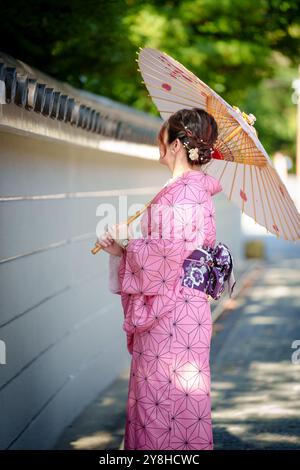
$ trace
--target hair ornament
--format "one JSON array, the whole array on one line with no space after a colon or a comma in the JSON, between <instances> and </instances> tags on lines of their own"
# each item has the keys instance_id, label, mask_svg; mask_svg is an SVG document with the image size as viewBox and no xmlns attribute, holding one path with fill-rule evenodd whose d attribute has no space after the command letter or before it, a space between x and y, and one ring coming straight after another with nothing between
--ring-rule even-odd
<instances>
[{"instance_id":1,"label":"hair ornament","mask_svg":"<svg viewBox=\"0 0 300 470\"><path fill-rule=\"evenodd\" d=\"M189 158L192 160L194 160L198 159L199 154L198 152L198 148L196 147L189 150Z\"/></svg>"},{"instance_id":2,"label":"hair ornament","mask_svg":"<svg viewBox=\"0 0 300 470\"><path fill-rule=\"evenodd\" d=\"M189 136L192 136L193 135L191 130L189 130L187 126L184 126L185 130L186 130L186 134Z\"/></svg>"},{"instance_id":3,"label":"hair ornament","mask_svg":"<svg viewBox=\"0 0 300 470\"><path fill-rule=\"evenodd\" d=\"M199 159L199 161L203 161L204 159L203 155L199 156L199 150L197 147L189 149L187 144L191 143L188 141L186 141L183 145L187 148L189 156L190 159L194 161L195 160ZM186 125L184 125L184 129L185 129L187 135L192 136L192 132L190 131ZM207 142L202 139L200 139L200 142L204 144L208 144L208 142ZM213 147L210 147L210 150L211 154L212 154L214 150Z\"/></svg>"}]
</instances>

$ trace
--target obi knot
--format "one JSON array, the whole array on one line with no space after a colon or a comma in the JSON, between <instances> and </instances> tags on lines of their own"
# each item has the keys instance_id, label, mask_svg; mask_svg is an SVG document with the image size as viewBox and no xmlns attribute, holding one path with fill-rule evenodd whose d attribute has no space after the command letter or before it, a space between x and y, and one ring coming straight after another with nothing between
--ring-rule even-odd
<instances>
[{"instance_id":1,"label":"obi knot","mask_svg":"<svg viewBox=\"0 0 300 470\"><path fill-rule=\"evenodd\" d=\"M236 283L233 271L233 259L230 251L227 245L221 242L219 242L214 248L209 246L204 246L193 251L183 262L184 275L181 282L182 286L193 288L204 292L211 296L214 299L218 299L224 291L227 282L229 298L231 297L233 289Z\"/></svg>"}]
</instances>

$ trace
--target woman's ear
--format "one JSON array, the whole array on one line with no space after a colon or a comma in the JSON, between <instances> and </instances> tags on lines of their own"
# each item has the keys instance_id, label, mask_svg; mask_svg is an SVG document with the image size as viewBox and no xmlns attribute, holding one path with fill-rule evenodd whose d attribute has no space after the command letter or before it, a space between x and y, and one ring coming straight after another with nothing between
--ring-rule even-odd
<instances>
[{"instance_id":1,"label":"woman's ear","mask_svg":"<svg viewBox=\"0 0 300 470\"><path fill-rule=\"evenodd\" d=\"M180 149L180 141L177 137L174 142L174 149L175 151Z\"/></svg>"}]
</instances>

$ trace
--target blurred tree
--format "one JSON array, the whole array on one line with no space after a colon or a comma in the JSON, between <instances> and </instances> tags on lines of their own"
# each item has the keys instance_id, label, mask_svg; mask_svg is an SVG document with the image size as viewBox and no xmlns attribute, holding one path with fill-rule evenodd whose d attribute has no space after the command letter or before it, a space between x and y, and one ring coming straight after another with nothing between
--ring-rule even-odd
<instances>
[{"instance_id":1,"label":"blurred tree","mask_svg":"<svg viewBox=\"0 0 300 470\"><path fill-rule=\"evenodd\" d=\"M126 29L123 25L124 10L127 6L125 0L113 0L109 1L95 0L17 0L10 2L0 1L1 24L0 37L1 50L61 80L66 81L75 87L82 88L104 95L119 98L117 82L125 80L129 77L134 67L135 46L130 44ZM120 100L126 102L127 96Z\"/></svg>"},{"instance_id":2,"label":"blurred tree","mask_svg":"<svg viewBox=\"0 0 300 470\"><path fill-rule=\"evenodd\" d=\"M150 0L146 2L139 0L47 0L16 0L1 3L1 38L2 50L78 88L83 88L158 115L137 70L136 53L139 47L155 47L171 55L197 75L225 99L248 113L252 112L257 118L255 125L262 142L269 153L281 148L295 157L295 135L296 107L291 100L291 81L297 74L300 40L300 4L298 0L190 0Z\"/></svg>"}]
</instances>

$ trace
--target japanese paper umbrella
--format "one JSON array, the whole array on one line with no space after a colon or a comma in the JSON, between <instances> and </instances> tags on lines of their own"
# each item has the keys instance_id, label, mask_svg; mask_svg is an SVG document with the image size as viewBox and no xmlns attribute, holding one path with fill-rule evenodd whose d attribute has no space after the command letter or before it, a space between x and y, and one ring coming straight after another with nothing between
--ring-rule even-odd
<instances>
[{"instance_id":1,"label":"japanese paper umbrella","mask_svg":"<svg viewBox=\"0 0 300 470\"><path fill-rule=\"evenodd\" d=\"M153 48L145 47L139 49L137 63L145 84L163 120L167 120L172 114L180 109L198 107L213 115L218 125L218 138L214 146L214 150L211 161L201 167L205 172L218 179L228 199L236 204L244 212L259 224L265 227L267 231L285 239L295 241L300 239L300 215L289 193L277 172L272 161L258 138L254 125L256 119L254 115L241 112L238 107L230 105L206 84L180 63L165 53Z\"/></svg>"}]
</instances>

